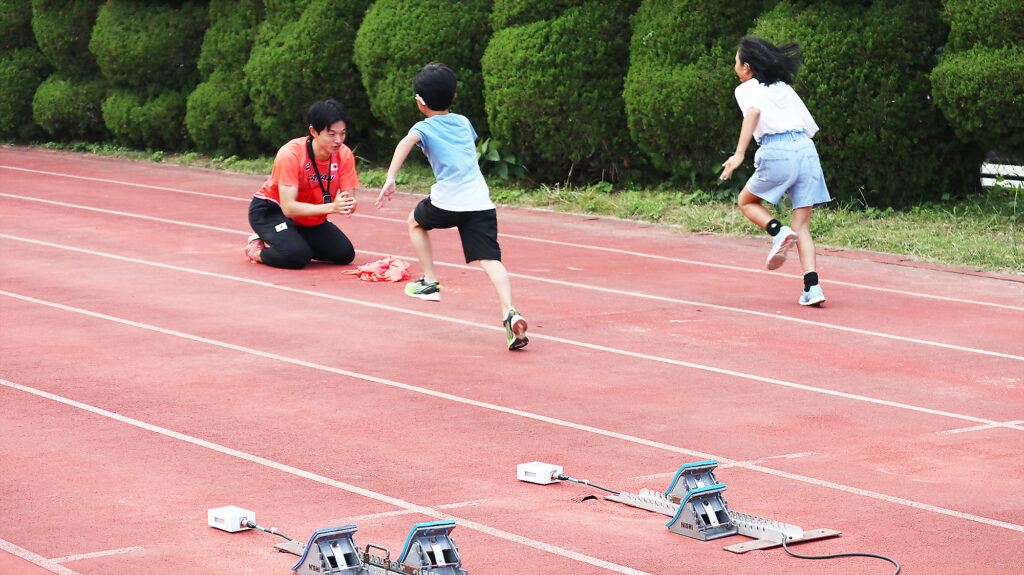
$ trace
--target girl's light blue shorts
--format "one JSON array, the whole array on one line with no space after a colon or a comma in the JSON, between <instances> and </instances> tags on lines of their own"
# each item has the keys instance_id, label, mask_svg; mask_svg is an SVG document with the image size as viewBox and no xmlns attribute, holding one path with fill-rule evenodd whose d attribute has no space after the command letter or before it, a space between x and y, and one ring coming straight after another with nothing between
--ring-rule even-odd
<instances>
[{"instance_id":1,"label":"girl's light blue shorts","mask_svg":"<svg viewBox=\"0 0 1024 575\"><path fill-rule=\"evenodd\" d=\"M826 186L817 151L813 142L804 131L763 135L754 158L755 171L746 184L747 189L755 195L773 204L777 204L784 194L788 192L794 209L825 204L831 200Z\"/></svg>"}]
</instances>

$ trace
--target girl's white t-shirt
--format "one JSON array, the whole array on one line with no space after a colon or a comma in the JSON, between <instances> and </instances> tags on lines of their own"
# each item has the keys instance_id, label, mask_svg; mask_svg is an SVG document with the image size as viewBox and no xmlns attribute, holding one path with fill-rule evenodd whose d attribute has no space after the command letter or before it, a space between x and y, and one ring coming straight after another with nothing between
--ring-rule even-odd
<instances>
[{"instance_id":1,"label":"girl's white t-shirt","mask_svg":"<svg viewBox=\"0 0 1024 575\"><path fill-rule=\"evenodd\" d=\"M746 117L749 109L756 108L760 111L759 121L754 131L754 137L759 143L763 135L804 130L808 137L813 137L819 129L806 106L790 85L780 81L768 86L760 83L754 77L737 86L734 93L735 97L744 117Z\"/></svg>"}]
</instances>

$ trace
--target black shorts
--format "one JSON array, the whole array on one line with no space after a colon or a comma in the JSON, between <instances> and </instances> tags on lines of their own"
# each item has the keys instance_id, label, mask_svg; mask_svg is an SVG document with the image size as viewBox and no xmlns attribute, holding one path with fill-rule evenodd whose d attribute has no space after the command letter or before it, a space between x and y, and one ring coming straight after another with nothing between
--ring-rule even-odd
<instances>
[{"instance_id":1,"label":"black shorts","mask_svg":"<svg viewBox=\"0 0 1024 575\"><path fill-rule=\"evenodd\" d=\"M428 196L415 207L413 214L415 220L424 230L441 229L456 227L459 232L466 263L481 260L501 260L501 253L497 238L497 222L495 209L477 211L461 212L444 210L433 206Z\"/></svg>"}]
</instances>

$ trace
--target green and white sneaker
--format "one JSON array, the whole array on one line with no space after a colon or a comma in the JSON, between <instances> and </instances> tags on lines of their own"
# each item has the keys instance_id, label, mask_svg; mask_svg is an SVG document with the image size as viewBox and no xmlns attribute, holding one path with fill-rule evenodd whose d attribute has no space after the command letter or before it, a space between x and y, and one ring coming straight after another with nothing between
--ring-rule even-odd
<instances>
[{"instance_id":1,"label":"green and white sneaker","mask_svg":"<svg viewBox=\"0 0 1024 575\"><path fill-rule=\"evenodd\" d=\"M507 340L507 345L509 350L517 350L526 346L530 340L526 337L527 324L526 320L514 309L510 309L505 318L503 324L506 330Z\"/></svg>"},{"instance_id":2,"label":"green and white sneaker","mask_svg":"<svg viewBox=\"0 0 1024 575\"><path fill-rule=\"evenodd\" d=\"M440 295L441 287L438 282L426 282L423 277L414 282L407 283L404 290L405 294L410 296L429 301L440 301Z\"/></svg>"}]
</instances>

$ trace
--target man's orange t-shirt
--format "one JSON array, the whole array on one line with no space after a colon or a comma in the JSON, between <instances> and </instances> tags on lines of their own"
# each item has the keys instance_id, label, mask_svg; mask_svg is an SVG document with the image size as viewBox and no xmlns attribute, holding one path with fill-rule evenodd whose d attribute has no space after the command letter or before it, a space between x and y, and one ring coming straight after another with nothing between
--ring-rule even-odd
<instances>
[{"instance_id":1,"label":"man's orange t-shirt","mask_svg":"<svg viewBox=\"0 0 1024 575\"><path fill-rule=\"evenodd\" d=\"M279 186L298 187L297 201L312 204L323 204L323 195L307 151L307 137L300 137L287 142L277 153L271 174L254 196L272 201L280 205ZM332 201L340 190L349 190L358 186L359 182L355 167L355 158L348 146L342 145L338 153L333 155L328 161L316 162L321 181L325 181ZM328 219L326 215L293 218L296 224L304 226L313 226L321 224Z\"/></svg>"}]
</instances>

